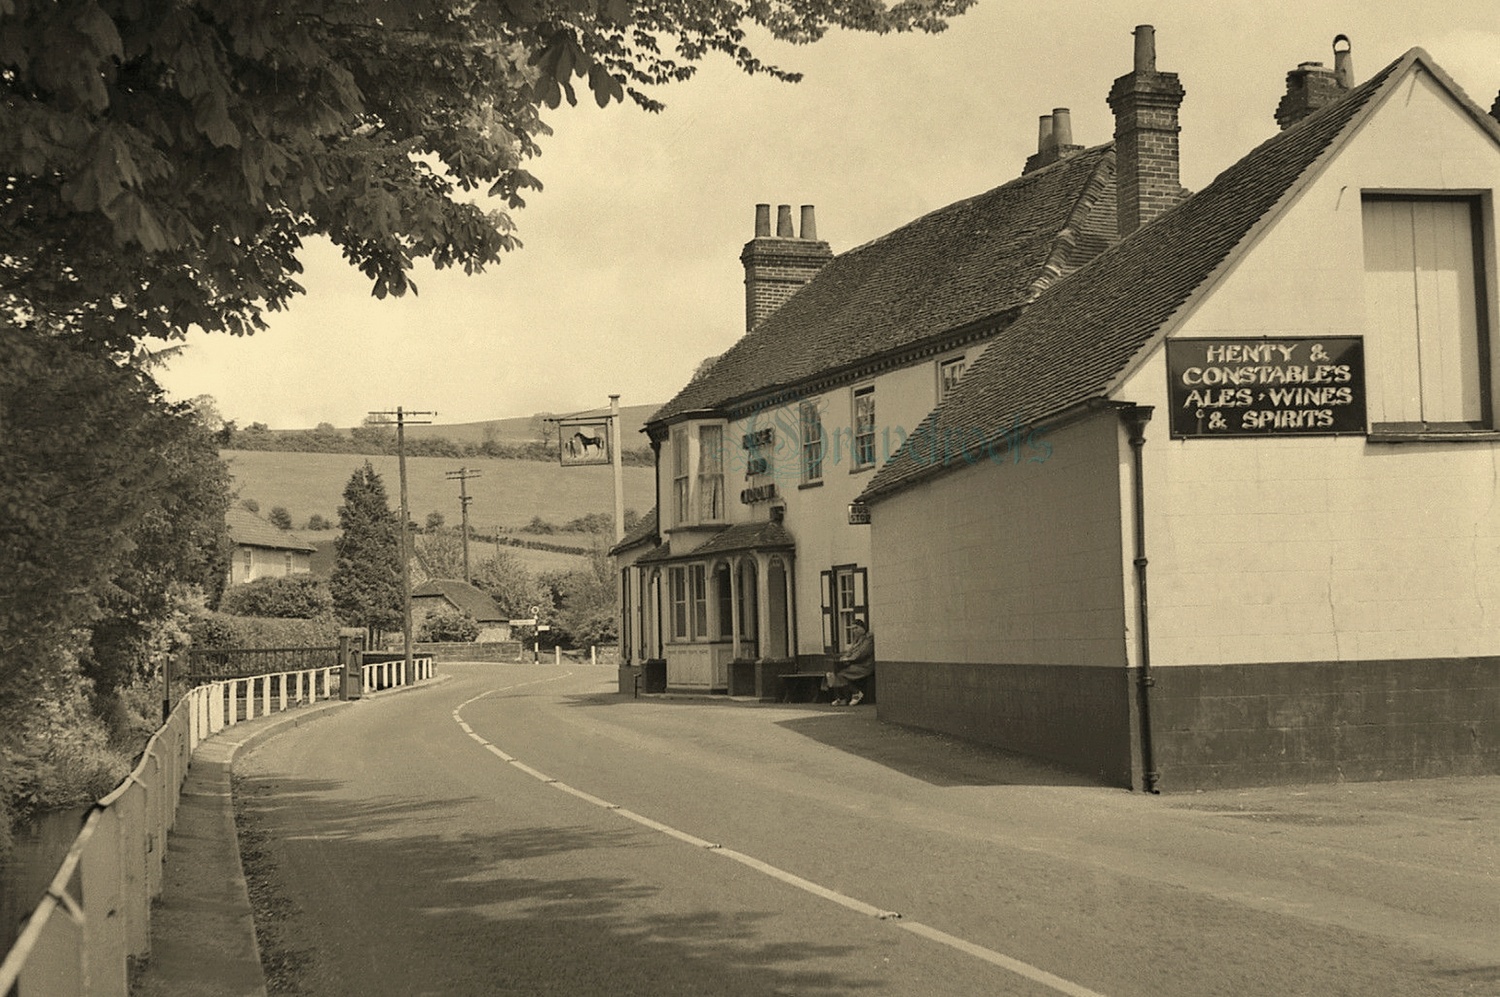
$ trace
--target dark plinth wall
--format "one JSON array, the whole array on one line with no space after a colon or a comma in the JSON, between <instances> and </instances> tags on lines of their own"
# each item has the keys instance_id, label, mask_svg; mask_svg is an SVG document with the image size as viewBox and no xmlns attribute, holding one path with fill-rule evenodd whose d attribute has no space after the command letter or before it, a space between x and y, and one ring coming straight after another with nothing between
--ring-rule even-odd
<instances>
[{"instance_id":1,"label":"dark plinth wall","mask_svg":"<svg viewBox=\"0 0 1500 997\"><path fill-rule=\"evenodd\" d=\"M1164 790L1349 780L1354 781L1500 773L1500 657L1341 662L1282 663L1156 668L1151 704L1157 767Z\"/></svg>"},{"instance_id":2,"label":"dark plinth wall","mask_svg":"<svg viewBox=\"0 0 1500 997\"><path fill-rule=\"evenodd\" d=\"M1156 667L1149 702L1154 767L1163 793L1225 787L1500 773L1500 657L1354 662L1318 662ZM1113 785L1142 787L1136 672L1114 667L882 662L880 715L883 720L937 731L1049 760Z\"/></svg>"},{"instance_id":3,"label":"dark plinth wall","mask_svg":"<svg viewBox=\"0 0 1500 997\"><path fill-rule=\"evenodd\" d=\"M879 661L877 666L880 688L879 716L883 720L926 729L1041 758L1095 777L1106 784L1130 787L1132 780L1133 721L1127 672L1121 668L1006 664L967 664Z\"/></svg>"}]
</instances>

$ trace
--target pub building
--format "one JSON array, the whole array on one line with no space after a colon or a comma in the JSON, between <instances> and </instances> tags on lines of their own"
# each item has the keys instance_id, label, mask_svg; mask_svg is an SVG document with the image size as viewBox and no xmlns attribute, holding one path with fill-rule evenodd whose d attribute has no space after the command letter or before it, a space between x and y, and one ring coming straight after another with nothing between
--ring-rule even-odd
<instances>
[{"instance_id":1,"label":"pub building","mask_svg":"<svg viewBox=\"0 0 1500 997\"><path fill-rule=\"evenodd\" d=\"M821 670L859 618L876 632L879 717L1033 755L1115 784L1143 790L1500 772L1500 483L1492 332L1497 326L1495 189L1500 186L1500 126L1418 48L1358 82L1347 38L1335 39L1333 67L1299 64L1275 113L1282 130L1193 194L1178 184L1178 108L1186 92L1174 73L1157 70L1153 29L1136 28L1133 68L1110 89L1114 142L1074 146L1065 109L1043 117L1039 147L1020 178L832 259L824 244L760 230L744 252L750 331L656 414L646 427L658 454L658 522L622 542L628 668L654 669L659 687L779 696L778 675Z\"/></svg>"}]
</instances>

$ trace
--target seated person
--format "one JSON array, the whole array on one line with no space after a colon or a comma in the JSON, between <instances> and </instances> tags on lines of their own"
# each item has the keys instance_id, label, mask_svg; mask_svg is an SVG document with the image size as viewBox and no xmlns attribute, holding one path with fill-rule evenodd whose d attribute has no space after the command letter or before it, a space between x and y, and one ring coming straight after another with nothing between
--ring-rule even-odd
<instances>
[{"instance_id":1,"label":"seated person","mask_svg":"<svg viewBox=\"0 0 1500 997\"><path fill-rule=\"evenodd\" d=\"M848 649L839 655L836 660L843 666L839 670L827 672L821 688L832 691L833 696L832 706L855 705L864 699L863 680L874 672L874 639L864 623L856 621L851 628L852 641Z\"/></svg>"}]
</instances>

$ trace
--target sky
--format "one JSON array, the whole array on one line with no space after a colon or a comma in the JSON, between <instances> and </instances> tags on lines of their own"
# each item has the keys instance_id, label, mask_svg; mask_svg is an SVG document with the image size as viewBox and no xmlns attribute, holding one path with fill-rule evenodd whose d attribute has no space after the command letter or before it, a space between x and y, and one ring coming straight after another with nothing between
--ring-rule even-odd
<instances>
[{"instance_id":1,"label":"sky","mask_svg":"<svg viewBox=\"0 0 1500 997\"><path fill-rule=\"evenodd\" d=\"M1273 114L1288 72L1307 60L1332 65L1332 41L1338 33L1350 37L1356 83L1415 46L1423 48L1486 110L1500 91L1500 23L1491 0L1384 0L1169 2L981 0L942 34L872 35L839 31L810 46L789 46L752 33L748 42L762 60L805 75L797 85L743 75L724 58L709 58L693 80L656 91L668 108L655 116L626 103L599 110L584 92L579 106L543 112L553 132L528 168L545 183L514 216L523 246L481 275L417 268L418 295L378 301L366 280L323 241L304 249L303 294L252 338L194 334L157 379L174 399L213 395L224 418L282 429L356 425L372 410L435 411L438 425L603 407L617 393L625 406L669 401L703 359L723 352L744 333L743 244L753 237L755 204L815 205L818 235L841 254L927 213L1014 179L1036 146L1038 116L1068 107L1076 143L1091 146L1111 140L1114 123L1105 99L1113 79L1131 70L1133 27L1155 25L1158 69L1177 73L1187 93L1181 111L1181 182L1194 191L1277 130Z\"/></svg>"}]
</instances>

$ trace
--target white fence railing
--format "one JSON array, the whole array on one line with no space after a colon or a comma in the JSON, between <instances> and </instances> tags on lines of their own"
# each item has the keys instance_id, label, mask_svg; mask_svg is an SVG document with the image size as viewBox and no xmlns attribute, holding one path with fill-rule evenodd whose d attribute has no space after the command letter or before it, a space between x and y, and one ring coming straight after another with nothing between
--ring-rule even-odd
<instances>
[{"instance_id":1,"label":"white fence railing","mask_svg":"<svg viewBox=\"0 0 1500 997\"><path fill-rule=\"evenodd\" d=\"M129 961L149 955L149 914L152 900L161 895L167 836L175 822L180 791L196 748L204 739L242 721L341 695L342 668L328 667L223 680L195 687L180 699L165 722L150 739L138 764L120 785L94 805L43 897L0 966L0 996L15 992L20 997L126 997ZM363 690L369 692L433 677L432 659L416 659L408 679L404 661L368 663L362 666Z\"/></svg>"}]
</instances>

